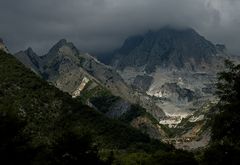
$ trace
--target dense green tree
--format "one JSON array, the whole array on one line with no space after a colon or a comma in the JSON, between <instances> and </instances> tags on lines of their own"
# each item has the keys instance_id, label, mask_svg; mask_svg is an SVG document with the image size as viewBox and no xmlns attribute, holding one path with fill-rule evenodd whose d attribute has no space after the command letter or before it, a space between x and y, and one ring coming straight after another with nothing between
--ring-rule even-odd
<instances>
[{"instance_id":1,"label":"dense green tree","mask_svg":"<svg viewBox=\"0 0 240 165\"><path fill-rule=\"evenodd\" d=\"M150 139L148 136L119 121L111 120L100 113L85 105L83 105L81 100L71 98L71 96L50 85L24 66L11 55L0 51L0 147L0 164L49 165L61 164L65 165L84 164L110 164L116 162L134 163L137 164L144 162L148 164L161 164L161 162L168 162L167 156L161 155L153 157L158 152L163 152L172 156L170 162L188 163L190 161L186 157L194 160L192 154L180 151L176 153L172 146L164 144L159 141ZM100 159L100 153L104 151L109 151L108 156ZM130 120L133 114L127 115L126 119ZM113 100L111 100L102 107L107 107ZM139 108L133 106L133 112ZM117 155L125 155L120 157Z\"/></svg>"},{"instance_id":2,"label":"dense green tree","mask_svg":"<svg viewBox=\"0 0 240 165\"><path fill-rule=\"evenodd\" d=\"M220 98L220 102L219 107L220 112L216 117L213 126L213 137L212 135L213 140L219 140L221 141L226 140L231 144L235 145L240 143L240 139L239 141L240 135L240 65L235 65L230 61L226 60L226 71L219 73L219 81L217 84L217 93Z\"/></svg>"},{"instance_id":3,"label":"dense green tree","mask_svg":"<svg viewBox=\"0 0 240 165\"><path fill-rule=\"evenodd\" d=\"M226 66L226 70L218 74L217 93L220 99L219 103L216 108L218 109L219 113L215 116L212 127L212 141L210 146L205 152L204 157L203 164L219 165L220 164L228 164L235 165L240 164L240 156L239 158L240 152L240 65L234 65L234 63L228 60L225 62Z\"/></svg>"}]
</instances>

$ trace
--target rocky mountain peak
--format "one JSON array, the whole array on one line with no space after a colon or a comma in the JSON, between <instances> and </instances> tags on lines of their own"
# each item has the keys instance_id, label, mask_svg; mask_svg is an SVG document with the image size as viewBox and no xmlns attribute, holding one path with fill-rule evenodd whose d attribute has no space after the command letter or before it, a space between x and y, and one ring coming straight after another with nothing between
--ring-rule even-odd
<instances>
[{"instance_id":1,"label":"rocky mountain peak","mask_svg":"<svg viewBox=\"0 0 240 165\"><path fill-rule=\"evenodd\" d=\"M27 48L25 51L26 53L27 51L29 55L30 54L35 53L31 47Z\"/></svg>"},{"instance_id":2,"label":"rocky mountain peak","mask_svg":"<svg viewBox=\"0 0 240 165\"><path fill-rule=\"evenodd\" d=\"M40 75L41 69L41 61L40 57L34 52L34 50L31 47L27 48L27 49L23 51L20 51L17 53L13 55L26 66L31 69L36 73Z\"/></svg>"},{"instance_id":3,"label":"rocky mountain peak","mask_svg":"<svg viewBox=\"0 0 240 165\"><path fill-rule=\"evenodd\" d=\"M62 39L56 43L50 50L48 54L54 54L59 52L63 47L67 48L72 51L73 51L74 54L78 54L78 50L77 49L72 42L68 42L66 39Z\"/></svg>"},{"instance_id":4,"label":"rocky mountain peak","mask_svg":"<svg viewBox=\"0 0 240 165\"><path fill-rule=\"evenodd\" d=\"M65 45L67 45L67 43L68 43L66 39L61 39L51 48L59 48Z\"/></svg>"},{"instance_id":5,"label":"rocky mountain peak","mask_svg":"<svg viewBox=\"0 0 240 165\"><path fill-rule=\"evenodd\" d=\"M67 44L67 40L65 39L60 39L58 43L56 44Z\"/></svg>"},{"instance_id":6,"label":"rocky mountain peak","mask_svg":"<svg viewBox=\"0 0 240 165\"><path fill-rule=\"evenodd\" d=\"M30 46L29 48L27 48L24 52L28 57L33 58L39 58L39 57Z\"/></svg>"},{"instance_id":7,"label":"rocky mountain peak","mask_svg":"<svg viewBox=\"0 0 240 165\"><path fill-rule=\"evenodd\" d=\"M64 63L73 63L78 61L78 57L79 53L78 49L76 48L72 42L68 42L66 39L62 39L56 43L49 51L47 54L41 57L42 60L45 65L53 65L50 63L55 63L56 65L56 70L59 66L59 64Z\"/></svg>"},{"instance_id":8,"label":"rocky mountain peak","mask_svg":"<svg viewBox=\"0 0 240 165\"><path fill-rule=\"evenodd\" d=\"M30 56L34 56L39 57L34 51L31 47L29 47L25 50L22 50L16 53L16 55L20 55L24 56L25 55Z\"/></svg>"},{"instance_id":9,"label":"rocky mountain peak","mask_svg":"<svg viewBox=\"0 0 240 165\"><path fill-rule=\"evenodd\" d=\"M126 67L144 67L147 72L152 72L158 67L164 68L183 69L194 70L197 68L201 68L203 64L205 66L211 63L212 57L218 55L216 54L221 53L221 49L217 49L219 48L199 34L192 28L176 28L167 26L156 31L149 31L142 35L133 36L126 39L126 40L121 48L115 51L113 56L112 65L119 69L123 69Z\"/></svg>"}]
</instances>

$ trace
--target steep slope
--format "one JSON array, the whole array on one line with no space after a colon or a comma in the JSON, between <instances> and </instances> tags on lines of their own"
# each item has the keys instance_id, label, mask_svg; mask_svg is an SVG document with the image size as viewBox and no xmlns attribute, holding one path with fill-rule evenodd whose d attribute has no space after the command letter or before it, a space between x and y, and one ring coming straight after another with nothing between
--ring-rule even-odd
<instances>
[{"instance_id":1,"label":"steep slope","mask_svg":"<svg viewBox=\"0 0 240 165\"><path fill-rule=\"evenodd\" d=\"M19 53L14 54L15 57L20 61L27 67L33 70L35 73L40 74L42 69L41 66L42 66L40 58L32 49L33 48L28 48L27 50L18 52Z\"/></svg>"},{"instance_id":2,"label":"steep slope","mask_svg":"<svg viewBox=\"0 0 240 165\"><path fill-rule=\"evenodd\" d=\"M43 75L46 75L48 80L54 84L60 89L69 93L75 97L79 96L84 97L84 102L93 107L97 109L103 109L101 105L97 105L98 100L102 100L101 104L107 103L110 105L104 107L104 110L100 110L108 116L112 118L119 118L126 113L131 109L132 104L138 104L143 107L153 116L158 119L162 118L164 115L162 111L150 98L145 95L136 92L131 89L124 81L119 75L118 73L108 66L105 65L96 60L95 58L86 53L79 52L73 44L68 42L65 40L60 40L49 52L49 53L42 57L43 62L45 65L43 66L44 70ZM155 130L160 130L156 124L154 124ZM161 133L159 133L158 139L161 138ZM115 96L119 96L116 100Z\"/></svg>"},{"instance_id":3,"label":"steep slope","mask_svg":"<svg viewBox=\"0 0 240 165\"><path fill-rule=\"evenodd\" d=\"M233 59L233 57L229 55L225 46L218 44L216 45L206 39L191 28L177 29L169 26L155 31L150 31L145 34L130 37L126 39L121 48L114 51L111 60L111 64L123 78L125 82L140 91L145 93L155 99L158 106L162 108L166 116L165 119L160 120L160 123L166 125L171 128L183 127L182 130L188 130L185 127L191 126L189 132L194 131L194 126L198 126L198 121L192 120L188 126L188 124L182 125L183 122L191 118L198 118L194 115L199 112L198 116L203 117L203 120L207 120L205 112L203 110L205 104L210 104L217 101L216 97L214 96L215 90L215 85L217 78L216 73L220 71L224 68L224 59Z\"/></svg>"},{"instance_id":4,"label":"steep slope","mask_svg":"<svg viewBox=\"0 0 240 165\"><path fill-rule=\"evenodd\" d=\"M71 75L77 75L83 73L84 76L91 80L97 81L102 84L107 88L114 94L126 98L130 96L127 94L131 92L120 76L114 71L110 68L99 62L97 60L86 53L82 53L78 51L76 47L71 43L63 39L58 42L49 52L49 53L42 57L44 70L44 74L48 80L56 82L58 88L61 83L60 81L69 80L68 86L72 86L76 89L77 88L69 84L72 83L80 82L79 80L84 77L74 78L73 76L69 77ZM72 92L71 90L67 92Z\"/></svg>"},{"instance_id":5,"label":"steep slope","mask_svg":"<svg viewBox=\"0 0 240 165\"><path fill-rule=\"evenodd\" d=\"M133 159L136 161L147 158L149 163L155 160L156 164L165 162L169 159L164 158L159 160L154 157L159 153L173 156L171 162L182 162L196 164L196 162L190 153L174 150L171 147L150 139L145 135L119 122L108 119L87 106L83 106L77 99L72 99L70 95L62 92L49 84L37 76L18 61L13 56L0 50L0 67L1 71L0 76L0 132L4 131L1 137L0 152L1 155L0 160L2 163L25 164L79 164L83 163L95 164L112 163L112 161L126 161L129 154L142 154L141 158ZM110 157L104 157L100 159L99 154L108 155L110 151ZM150 156L155 152L154 156Z\"/></svg>"},{"instance_id":6,"label":"steep slope","mask_svg":"<svg viewBox=\"0 0 240 165\"><path fill-rule=\"evenodd\" d=\"M61 90L70 94L74 98L81 96L80 99L83 103L106 114L107 117L118 119L123 115L129 111L130 111L133 104L139 104L145 108L151 115L158 119L163 117L164 115L161 109L145 95L133 91L115 71L111 68L101 63L87 53L79 52L76 47L72 43L62 39L52 47L46 55L39 57L32 56L31 50L19 52L15 56L28 67L30 67L34 70L38 70L42 77ZM154 124L155 129L159 131L158 125ZM98 104L99 100L103 100L102 104ZM162 138L160 133L159 133L158 139ZM36 61L30 59L36 59L38 63L33 63ZM31 58L29 58L31 54Z\"/></svg>"},{"instance_id":7,"label":"steep slope","mask_svg":"<svg viewBox=\"0 0 240 165\"><path fill-rule=\"evenodd\" d=\"M82 126L91 128L93 132L97 131L100 127L105 127L102 121L95 125L92 120L101 120L108 123L110 126L112 121L102 116L98 113L86 106L84 106L76 100L72 99L70 95L62 92L53 86L50 85L46 82L37 76L14 58L11 54L6 54L1 51L0 62L1 60L1 81L0 85L1 101L1 111L7 113L8 109L12 111L20 116L25 120L26 119L29 125L25 128L27 133L32 134L35 136L37 142L49 143L53 143L54 138L51 134L53 134L56 132L49 131L57 126L58 123L60 127L65 123L60 124L59 122L63 122L68 115L71 119L71 113L75 113L79 118L78 122L80 128L82 122ZM110 129L108 134L114 137L114 133L110 133L114 129ZM124 128L126 126L119 124L120 127ZM84 118L88 115L88 119ZM107 143L111 145L109 140ZM47 139L52 137L53 139ZM131 136L126 136L127 138ZM116 125L118 125L116 121Z\"/></svg>"},{"instance_id":8,"label":"steep slope","mask_svg":"<svg viewBox=\"0 0 240 165\"><path fill-rule=\"evenodd\" d=\"M86 86L92 88L99 86L103 87L114 95L119 96L124 99L134 104L138 103L146 109L150 113L159 118L163 116L161 109L154 104L147 96L140 93L134 92L124 81L119 75L118 73L111 68L103 64L98 61L93 57L86 53L79 52L73 44L68 42L65 40L60 40L49 52L49 53L42 57L44 65L43 67L44 69L43 75L50 81L54 83L58 88L71 94L75 92L78 88L84 77L88 79L90 84Z\"/></svg>"},{"instance_id":9,"label":"steep slope","mask_svg":"<svg viewBox=\"0 0 240 165\"><path fill-rule=\"evenodd\" d=\"M83 133L87 131L91 133L96 143L103 147L110 148L124 148L135 142L146 142L150 140L148 137L130 128L123 124L116 122L110 120L91 109L89 107L83 106L75 100L71 99L69 95L60 91L43 80L42 80L29 70L25 68L22 64L15 59L10 54L6 54L1 51L0 58L1 65L0 66L1 72L0 76L1 80L0 85L0 100L1 122L5 121L5 118L9 115L16 118L24 123L24 127L22 129L22 136L28 138L28 145L36 149L39 147L54 147L60 140L67 129L75 130L75 134Z\"/></svg>"},{"instance_id":10,"label":"steep slope","mask_svg":"<svg viewBox=\"0 0 240 165\"><path fill-rule=\"evenodd\" d=\"M182 29L177 29L169 27L165 27L157 31L150 31L143 35L136 36L130 37L125 41L123 45L120 49L115 51L113 56L112 65L121 70L127 67L144 67L144 70L150 73L154 71L157 67L172 69L186 69L190 71L201 70L205 70L210 68L208 67L212 67L211 64L214 64L213 57L217 56L219 53L223 53L224 48L220 45L216 46L201 36L194 30L190 28Z\"/></svg>"},{"instance_id":11,"label":"steep slope","mask_svg":"<svg viewBox=\"0 0 240 165\"><path fill-rule=\"evenodd\" d=\"M145 92L149 95L164 100L166 104L158 103L167 111L173 109L177 110L185 109L190 106L191 102L206 96L211 96L214 92L214 82L216 79L216 73L223 68L224 59L229 58L225 45L215 45L200 35L194 30L190 28L180 29L169 27L165 27L157 31L149 31L147 34L130 37L126 40L121 48L115 51L112 60L112 64L120 74L128 85L131 85L143 92ZM169 105L167 102L170 100ZM183 104L187 105L182 107Z\"/></svg>"},{"instance_id":12,"label":"steep slope","mask_svg":"<svg viewBox=\"0 0 240 165\"><path fill-rule=\"evenodd\" d=\"M72 43L67 43L67 41L65 40L60 40L57 44L52 47L48 53L48 54L41 57L43 71L42 74L45 79L51 82L57 87L63 91L67 92L72 95L77 96L78 96L76 91L81 85L81 83L84 78L89 80L93 80L93 82L97 83L97 80L95 79L89 74L81 67L81 63L84 59L79 56L79 52L78 51Z\"/></svg>"}]
</instances>

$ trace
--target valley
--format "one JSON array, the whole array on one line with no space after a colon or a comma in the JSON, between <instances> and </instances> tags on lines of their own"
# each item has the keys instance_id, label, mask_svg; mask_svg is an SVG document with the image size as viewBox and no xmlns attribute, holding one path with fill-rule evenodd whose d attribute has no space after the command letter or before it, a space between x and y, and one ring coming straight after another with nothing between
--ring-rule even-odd
<instances>
[{"instance_id":1,"label":"valley","mask_svg":"<svg viewBox=\"0 0 240 165\"><path fill-rule=\"evenodd\" d=\"M133 36L126 39L121 48L115 51L111 58L110 63L119 73L127 84L137 90L146 94L163 110L165 117L158 121L160 125L164 125L174 132L178 132L173 137L179 140L174 140L174 146L186 149L193 149L206 146L210 140L210 128L206 128L210 119L206 117L210 110L211 105L217 105L218 100L215 96L217 77L217 73L222 71L225 59L231 59L235 58L228 54L225 45L215 45L197 33L194 29L188 28L180 30L169 27L165 27L157 31L150 31L143 35ZM188 120L190 126L182 124ZM202 146L196 143L203 141ZM190 137L186 134L194 132ZM201 125L197 124L202 121Z\"/></svg>"},{"instance_id":2,"label":"valley","mask_svg":"<svg viewBox=\"0 0 240 165\"><path fill-rule=\"evenodd\" d=\"M210 107L203 111L204 104L216 104L217 100L214 96L216 77L216 73L221 70L225 58L230 58L225 47L221 50L210 42L205 39L192 29L175 30L169 27L167 27L155 32L148 32L146 35L130 37L119 50L114 51L116 55L112 55L111 66L104 64L89 54L79 51L74 44L63 39L58 42L51 48L47 54L39 56L30 48L25 51L21 51L13 55L17 58L27 67L61 90L70 94L75 99L79 98L82 102L99 111L109 117L117 120L121 120L129 114L134 115L129 119L129 124L154 138L170 142L172 138L176 138L179 143L172 143L180 148L179 141L183 141L185 143L204 140L205 135L209 138L209 128L205 126L207 119L206 117ZM139 114L133 111L133 105L139 105L145 109ZM188 132L197 132L189 137L187 136ZM142 58L142 52L147 60L141 62ZM186 50L185 47L192 47L192 50ZM107 103L102 105L101 100ZM197 126L199 131L194 131ZM129 63L121 63L122 60ZM186 135L190 140L186 141ZM170 58L179 59L174 61ZM177 42L182 42L181 46ZM203 122L199 127L199 122ZM208 143L204 143L203 147Z\"/></svg>"},{"instance_id":3,"label":"valley","mask_svg":"<svg viewBox=\"0 0 240 165\"><path fill-rule=\"evenodd\" d=\"M145 35L131 37L125 41L122 47L118 50L114 51L116 55L111 56L111 66L104 64L89 54L79 51L74 44L63 39L58 42L51 48L47 54L39 56L30 48L25 51L21 51L13 55L38 75L61 90L68 93L75 99L79 99L85 104L113 119L123 121L147 134L151 137L174 145L178 148L190 150L206 146L210 140L210 128L208 124L212 117L208 117L212 107L218 103L218 99L214 96L215 90L215 84L217 80L217 73L220 72L224 65L224 60L233 58L227 54L226 46L222 46L220 50L218 45L214 45L192 29L177 30L169 27L167 27L155 32L149 32ZM144 53L145 63L141 62ZM186 50L185 47L192 47L191 50ZM182 42L181 46L178 42Z\"/></svg>"},{"instance_id":4,"label":"valley","mask_svg":"<svg viewBox=\"0 0 240 165\"><path fill-rule=\"evenodd\" d=\"M240 0L103 0L20 0L1 1L0 8L0 165L186 165L240 165L240 27Z\"/></svg>"}]
</instances>

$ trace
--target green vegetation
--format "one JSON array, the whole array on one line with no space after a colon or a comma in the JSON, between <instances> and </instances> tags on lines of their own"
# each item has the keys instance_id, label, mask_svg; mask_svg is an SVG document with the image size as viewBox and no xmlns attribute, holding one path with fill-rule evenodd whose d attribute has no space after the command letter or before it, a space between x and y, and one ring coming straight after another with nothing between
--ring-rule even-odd
<instances>
[{"instance_id":1,"label":"green vegetation","mask_svg":"<svg viewBox=\"0 0 240 165\"><path fill-rule=\"evenodd\" d=\"M121 121L125 123L129 123L134 119L141 116L141 117L145 117L149 119L150 119L153 124L158 124L158 122L150 113L146 112L146 110L140 106L136 104L135 105L131 105L131 106L130 110L123 114L119 119Z\"/></svg>"},{"instance_id":2,"label":"green vegetation","mask_svg":"<svg viewBox=\"0 0 240 165\"><path fill-rule=\"evenodd\" d=\"M84 104L88 101L92 103L98 110L99 111L103 113L107 113L114 104L114 103L122 98L115 96L111 94L111 92L104 87L98 84L97 86L91 89L88 89L88 86L90 86L92 82L90 81L81 93L81 95L78 99Z\"/></svg>"},{"instance_id":3,"label":"green vegetation","mask_svg":"<svg viewBox=\"0 0 240 165\"><path fill-rule=\"evenodd\" d=\"M104 97L108 97L112 96L111 92L110 92L105 88L98 84L97 86L91 89L88 89L88 86L91 85L92 82L91 81L89 82L88 83L84 89L81 93L81 97L77 98L83 103L86 103L88 99L89 100L95 98Z\"/></svg>"},{"instance_id":4,"label":"green vegetation","mask_svg":"<svg viewBox=\"0 0 240 165\"><path fill-rule=\"evenodd\" d=\"M119 97L110 95L101 95L103 96L99 96L91 98L90 101L94 106L98 108L99 111L103 113L107 113L110 109L113 104L120 99Z\"/></svg>"},{"instance_id":5,"label":"green vegetation","mask_svg":"<svg viewBox=\"0 0 240 165\"><path fill-rule=\"evenodd\" d=\"M125 113L121 116L119 120L120 120L126 123L129 123L134 119L140 116L144 116L146 112L145 109L144 109L138 105L131 105L131 106L130 110Z\"/></svg>"},{"instance_id":6,"label":"green vegetation","mask_svg":"<svg viewBox=\"0 0 240 165\"><path fill-rule=\"evenodd\" d=\"M216 115L212 125L212 141L210 146L205 152L203 156L202 164L209 164L214 165L227 164L236 165L240 164L240 131L240 109L239 111L240 103L240 65L234 65L231 61L226 61L226 71L219 73L219 80L217 84L217 89L218 87L217 93L220 99L218 106L216 107L220 112Z\"/></svg>"},{"instance_id":7,"label":"green vegetation","mask_svg":"<svg viewBox=\"0 0 240 165\"><path fill-rule=\"evenodd\" d=\"M83 105L80 99L73 99L67 94L50 85L25 67L12 56L0 51L0 134L0 160L1 164L83 164L139 164L139 161L148 164L197 164L191 153L176 150L171 146L166 145L158 141L150 139L148 136L118 121L110 120L87 106Z\"/></svg>"},{"instance_id":8,"label":"green vegetation","mask_svg":"<svg viewBox=\"0 0 240 165\"><path fill-rule=\"evenodd\" d=\"M157 152L151 155L141 152L142 153L138 152L121 154L115 154L117 155L113 163L115 165L121 164L122 165L137 165L135 164L142 165L186 165L196 165L197 163L195 159L193 158L193 154L189 154L189 153L183 151L169 152L164 152L160 151L162 152Z\"/></svg>"},{"instance_id":9,"label":"green vegetation","mask_svg":"<svg viewBox=\"0 0 240 165\"><path fill-rule=\"evenodd\" d=\"M1 143L0 148L0 159L1 163L12 164L72 164L91 160L92 163L96 163L101 162L92 146L91 138L86 138L87 134L78 135L78 132L73 131L75 123L74 124L71 118L72 114L80 112L84 113L84 108L81 104L74 102L69 95L60 91L54 87L49 85L29 70L24 67L23 65L10 55L0 52L0 106L0 130L1 134L0 139ZM70 145L71 141L77 141L76 146L81 145L80 149L74 151L70 151L70 148L66 148L68 143ZM62 156L68 153L65 157Z\"/></svg>"}]
</instances>

